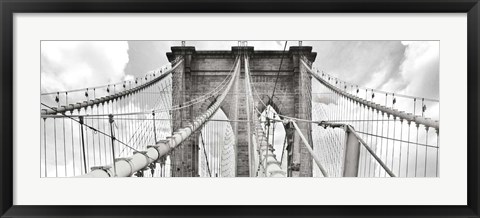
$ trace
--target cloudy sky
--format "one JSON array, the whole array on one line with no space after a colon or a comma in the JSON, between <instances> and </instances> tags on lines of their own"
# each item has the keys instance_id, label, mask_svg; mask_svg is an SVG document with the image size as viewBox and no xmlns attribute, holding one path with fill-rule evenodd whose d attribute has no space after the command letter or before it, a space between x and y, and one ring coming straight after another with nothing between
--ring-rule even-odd
<instances>
[{"instance_id":1,"label":"cloudy sky","mask_svg":"<svg viewBox=\"0 0 480 218\"><path fill-rule=\"evenodd\" d=\"M317 54L316 67L342 79L366 87L404 94L429 98L439 99L439 41L304 41L302 45L310 45ZM131 76L142 76L148 71L158 68L168 63L165 53L170 51L170 47L180 45L180 41L43 41L41 55L41 72L42 92L48 92L73 89L107 84L120 81ZM195 46L197 50L229 50L231 46L237 46L237 41L186 41L187 45ZM284 41L255 41L249 42L249 46L254 46L256 50L282 50ZM288 45L298 45L298 41L289 41Z\"/></svg>"},{"instance_id":2,"label":"cloudy sky","mask_svg":"<svg viewBox=\"0 0 480 218\"><path fill-rule=\"evenodd\" d=\"M317 55L314 66L319 69L345 81L364 87L413 96L439 99L439 41L304 41L303 45L312 46ZM42 93L76 89L109 84L114 83L134 77L141 77L147 72L161 67L167 64L166 53L170 51L170 46L181 46L181 41L43 41L41 45L41 85ZM195 46L197 50L230 50L231 46L236 46L238 41L187 41L187 46ZM249 46L254 46L256 50L282 50L284 45L285 41L253 41L248 43ZM438 118L438 104L434 111L432 118ZM276 140L281 147L283 137L277 136ZM294 46L298 45L297 41L289 41L287 45ZM315 84L312 89L315 93Z\"/></svg>"}]
</instances>

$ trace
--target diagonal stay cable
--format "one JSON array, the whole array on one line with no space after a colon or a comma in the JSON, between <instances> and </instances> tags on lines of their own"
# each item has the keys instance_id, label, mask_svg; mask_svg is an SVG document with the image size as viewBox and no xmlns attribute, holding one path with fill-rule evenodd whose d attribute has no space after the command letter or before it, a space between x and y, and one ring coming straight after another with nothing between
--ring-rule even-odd
<instances>
[{"instance_id":1,"label":"diagonal stay cable","mask_svg":"<svg viewBox=\"0 0 480 218\"><path fill-rule=\"evenodd\" d=\"M317 124L321 122L319 121L314 121L298 118L282 115L278 113L277 114L277 115L283 118L291 119L294 120L304 122L317 123ZM268 106L261 98L254 85L251 85L254 93L255 93L255 95L265 108L266 107ZM258 113L262 116L264 116L258 109L257 107L254 107ZM269 119L281 122L283 120L276 120L271 118ZM252 80L251 75L249 75L250 80Z\"/></svg>"},{"instance_id":2,"label":"diagonal stay cable","mask_svg":"<svg viewBox=\"0 0 480 218\"><path fill-rule=\"evenodd\" d=\"M181 128L176 132L165 142L160 142L155 145L147 149L147 152L152 154L157 158L161 157L165 155L174 149L187 139L210 119L213 114L218 111L218 110L225 99L232 86L236 80L239 76L240 68L240 62L238 61L234 64L236 65L235 69L234 74L231 78L228 85L220 96L215 100L213 104L208 107L202 114L198 116L189 124L185 127ZM121 177L125 177L129 176L133 173L147 167L150 163L154 162L153 158L148 160L147 162L143 162L143 157L141 160L133 158L135 159L130 160L134 162L133 167L126 166L126 165L122 167L123 171L119 171L122 173L115 175ZM111 174L102 169L97 169L89 173L82 175L82 177L111 177Z\"/></svg>"},{"instance_id":3,"label":"diagonal stay cable","mask_svg":"<svg viewBox=\"0 0 480 218\"><path fill-rule=\"evenodd\" d=\"M86 124L82 123L78 120L72 117L67 115L62 112L57 112L68 118L80 124L81 125L83 125L88 128L97 133L99 133L105 136L112 138L116 141L125 146L137 152L139 152L138 150L127 144L123 142L115 137L113 137L110 135L99 130L98 130L95 128ZM40 103L44 106L50 109L55 110L57 110L56 109L47 105L43 103ZM142 153L144 156L150 159L152 159L147 155Z\"/></svg>"},{"instance_id":4,"label":"diagonal stay cable","mask_svg":"<svg viewBox=\"0 0 480 218\"><path fill-rule=\"evenodd\" d=\"M185 108L187 108L193 105L205 102L205 100L211 97L211 96L218 95L228 84L229 83L221 84L225 82L222 82L219 86L214 89L214 90L208 93L210 93L207 97L207 94L203 95L188 102L189 104L183 105L177 105L170 107L172 108L158 109L153 109L154 112L158 112L159 113L168 111L179 110ZM137 112L127 113L119 113L113 114L111 115L118 116L138 115L143 114L149 114L153 111L150 108L149 110ZM232 69L229 74L224 80L225 81L230 81L230 80L233 75L233 69ZM105 114L102 114L98 115L84 115L85 117L104 116L105 116ZM42 115L45 116L47 115Z\"/></svg>"},{"instance_id":5,"label":"diagonal stay cable","mask_svg":"<svg viewBox=\"0 0 480 218\"><path fill-rule=\"evenodd\" d=\"M202 145L203 148L206 161L207 168L208 170L209 176L212 177L212 175L210 169L208 158L205 148L205 144L202 132L200 131L199 131L200 133Z\"/></svg>"},{"instance_id":6,"label":"diagonal stay cable","mask_svg":"<svg viewBox=\"0 0 480 218\"><path fill-rule=\"evenodd\" d=\"M273 101L273 98L276 90L276 86L279 78L279 76L281 69L284 57L284 56L286 49L288 41L285 41L284 49L283 50L280 63L279 68L277 73L275 82L272 93L270 100L271 101Z\"/></svg>"}]
</instances>

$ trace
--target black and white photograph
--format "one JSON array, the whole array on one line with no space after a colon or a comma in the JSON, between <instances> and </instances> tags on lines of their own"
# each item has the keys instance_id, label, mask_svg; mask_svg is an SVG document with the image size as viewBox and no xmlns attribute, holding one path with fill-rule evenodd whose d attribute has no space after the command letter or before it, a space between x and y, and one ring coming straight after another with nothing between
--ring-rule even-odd
<instances>
[{"instance_id":1,"label":"black and white photograph","mask_svg":"<svg viewBox=\"0 0 480 218\"><path fill-rule=\"evenodd\" d=\"M252 41L248 40L222 41L117 41L64 41L49 40L40 42L40 132L38 173L40 178L179 177L309 177L376 177L418 177L423 178L440 177L440 88L440 41L350 40L327 41L291 40Z\"/></svg>"},{"instance_id":2,"label":"black and white photograph","mask_svg":"<svg viewBox=\"0 0 480 218\"><path fill-rule=\"evenodd\" d=\"M0 0L2 93L1 134L1 217L274 217L479 217L479 127L479 42L480 0L348 1L294 1L290 0L238 1L92 0L88 1L36 0Z\"/></svg>"}]
</instances>

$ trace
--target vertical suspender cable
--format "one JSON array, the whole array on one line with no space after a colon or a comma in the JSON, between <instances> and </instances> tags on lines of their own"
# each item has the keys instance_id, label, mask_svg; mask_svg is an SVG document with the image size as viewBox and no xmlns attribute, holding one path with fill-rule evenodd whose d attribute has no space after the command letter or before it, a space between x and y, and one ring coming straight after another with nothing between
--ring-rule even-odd
<instances>
[{"instance_id":1,"label":"vertical suspender cable","mask_svg":"<svg viewBox=\"0 0 480 218\"><path fill-rule=\"evenodd\" d=\"M375 146L372 146L375 152L376 153L378 149L378 140L379 136L378 132L379 128L379 112L380 111L376 110L376 121L377 119L376 123L375 140ZM375 162L373 162L374 166L374 176L376 176L376 172L377 166L376 168ZM379 178L380 176L380 169L379 171Z\"/></svg>"},{"instance_id":2,"label":"vertical suspender cable","mask_svg":"<svg viewBox=\"0 0 480 218\"><path fill-rule=\"evenodd\" d=\"M436 172L435 176L438 176L439 174L439 169L438 171L439 167L439 131L440 130L436 129L437 139L436 154Z\"/></svg>"},{"instance_id":3,"label":"vertical suspender cable","mask_svg":"<svg viewBox=\"0 0 480 218\"><path fill-rule=\"evenodd\" d=\"M407 149L407 162L406 173L406 177L408 177L409 165L409 156L410 144L410 140L411 136L410 138L411 126L411 121L407 121L408 127L408 134Z\"/></svg>"},{"instance_id":4,"label":"vertical suspender cable","mask_svg":"<svg viewBox=\"0 0 480 218\"><path fill-rule=\"evenodd\" d=\"M367 131L368 124L366 120L367 120L367 111L368 107L365 105L363 105L363 116L362 120L363 120L362 124L362 128L364 132L368 132ZM368 156L365 156L364 159L364 174L366 173L366 169L365 167L367 162ZM365 89L365 100L368 100L368 89Z\"/></svg>"},{"instance_id":5,"label":"vertical suspender cable","mask_svg":"<svg viewBox=\"0 0 480 218\"><path fill-rule=\"evenodd\" d=\"M156 145L157 141L156 129L155 120L155 111L152 111L153 128L154 137L153 140L154 138L154 142Z\"/></svg>"},{"instance_id":6,"label":"vertical suspender cable","mask_svg":"<svg viewBox=\"0 0 480 218\"><path fill-rule=\"evenodd\" d=\"M392 152L392 160L391 158L392 171L394 171L394 165L395 149L395 137L396 133L395 135L396 125L396 116L393 116L393 130L392 145L393 149Z\"/></svg>"},{"instance_id":7,"label":"vertical suspender cable","mask_svg":"<svg viewBox=\"0 0 480 218\"><path fill-rule=\"evenodd\" d=\"M47 149L47 145L46 128L46 118L43 118L44 124L44 163L45 177L47 177L47 151L46 153Z\"/></svg>"},{"instance_id":8,"label":"vertical suspender cable","mask_svg":"<svg viewBox=\"0 0 480 218\"><path fill-rule=\"evenodd\" d=\"M106 160L104 161L102 161L102 155L101 142L101 138L100 134L96 134L98 135L98 144L99 156L100 164L102 165L106 164ZM99 115L99 112L100 104L97 104L96 107L96 111L97 117L96 122L97 120L97 129L100 129L100 121L102 120L101 117L97 116ZM95 97L95 88L94 90L94 99Z\"/></svg>"},{"instance_id":9,"label":"vertical suspender cable","mask_svg":"<svg viewBox=\"0 0 480 218\"><path fill-rule=\"evenodd\" d=\"M382 110L381 128L381 135L379 135L383 137L380 137L380 157L382 160L383 156L383 142L384 136L383 138L384 132L384 124L385 120L384 119L384 114L385 114Z\"/></svg>"},{"instance_id":10,"label":"vertical suspender cable","mask_svg":"<svg viewBox=\"0 0 480 218\"><path fill-rule=\"evenodd\" d=\"M112 152L112 156L113 162L112 164L114 173L113 177L116 177L116 171L115 154L115 146L114 148L115 142L115 137L113 128L113 124L114 120L113 121L113 116L111 113L109 116L110 129L111 133Z\"/></svg>"},{"instance_id":11,"label":"vertical suspender cable","mask_svg":"<svg viewBox=\"0 0 480 218\"><path fill-rule=\"evenodd\" d=\"M71 128L71 134L72 138L71 136L72 142L71 140L72 153L73 169L73 174L75 177L76 173L76 169L75 162L76 164L75 158L75 154L74 137L73 122L74 121L70 120ZM70 115L73 115L73 111L74 110L70 111Z\"/></svg>"},{"instance_id":12,"label":"vertical suspender cable","mask_svg":"<svg viewBox=\"0 0 480 218\"><path fill-rule=\"evenodd\" d=\"M63 124L63 140L64 148L63 146L64 152L63 150L64 156L64 161L65 167L64 165L65 175L66 178L67 174L67 166L66 145L66 141L65 124L65 118L62 118Z\"/></svg>"},{"instance_id":13,"label":"vertical suspender cable","mask_svg":"<svg viewBox=\"0 0 480 218\"><path fill-rule=\"evenodd\" d=\"M88 129L85 129L85 147L86 151L85 156L87 161L87 165L90 166L89 148L88 131ZM83 110L85 110L85 114L89 114L87 112L88 107L87 107ZM84 119L84 123L88 126L87 119Z\"/></svg>"},{"instance_id":14,"label":"vertical suspender cable","mask_svg":"<svg viewBox=\"0 0 480 218\"><path fill-rule=\"evenodd\" d=\"M368 142L369 136L368 134L369 130L370 112L370 110L371 108L367 106L366 109L367 109L366 112L365 123L366 127L365 132L365 141ZM369 175L369 171L367 165L369 164L367 164L370 160L367 156L364 161L364 174L365 174ZM347 140L347 139L348 138L344 139Z\"/></svg>"},{"instance_id":15,"label":"vertical suspender cable","mask_svg":"<svg viewBox=\"0 0 480 218\"><path fill-rule=\"evenodd\" d=\"M399 177L401 177L401 166L403 147L403 120L404 119L400 118L400 128L401 126L400 133L400 146L399 163Z\"/></svg>"},{"instance_id":16,"label":"vertical suspender cable","mask_svg":"<svg viewBox=\"0 0 480 218\"><path fill-rule=\"evenodd\" d=\"M388 161L389 147L389 128L390 118L390 114L387 113L387 131L385 139L386 137L386 156L385 161L388 165ZM392 169L393 171L393 166ZM385 173L386 175L386 172Z\"/></svg>"},{"instance_id":17,"label":"vertical suspender cable","mask_svg":"<svg viewBox=\"0 0 480 218\"><path fill-rule=\"evenodd\" d=\"M56 118L53 118L54 124L54 137L55 153L55 169L56 177L58 177L58 172L57 153L58 152L57 148L56 137L57 139L56 134Z\"/></svg>"},{"instance_id":18,"label":"vertical suspender cable","mask_svg":"<svg viewBox=\"0 0 480 218\"><path fill-rule=\"evenodd\" d=\"M371 108L372 112L369 121L368 125L369 124L371 126L370 131L370 146L371 144L373 149L374 145L373 147L374 135L373 129L374 125L374 117L375 109L373 108ZM368 156L368 160L369 164L368 165L368 175L370 175L371 169L371 164L370 164L372 161L372 156Z\"/></svg>"},{"instance_id":19,"label":"vertical suspender cable","mask_svg":"<svg viewBox=\"0 0 480 218\"><path fill-rule=\"evenodd\" d=\"M368 108L367 125L367 129L366 133L367 133L365 142L368 142L368 139L370 139L370 145L372 144L373 138L373 125L371 125L373 121L373 108L369 107ZM367 159L367 173L370 177L370 166L371 158L372 156L368 155L366 159ZM370 114L370 110L372 110L371 116ZM370 133L371 131L371 135L369 135Z\"/></svg>"},{"instance_id":20,"label":"vertical suspender cable","mask_svg":"<svg viewBox=\"0 0 480 218\"><path fill-rule=\"evenodd\" d=\"M425 171L424 175L426 178L427 174L427 163L428 147L428 136L429 128L428 126L424 127L426 128L426 137L425 142L426 140L425 145L425 163L424 167L425 169L424 173Z\"/></svg>"},{"instance_id":21,"label":"vertical suspender cable","mask_svg":"<svg viewBox=\"0 0 480 218\"><path fill-rule=\"evenodd\" d=\"M84 121L83 116L79 116L80 127L81 135L82 152L83 156L84 172L84 173L88 173L87 168L86 153L85 148L84 131L83 127Z\"/></svg>"},{"instance_id":22,"label":"vertical suspender cable","mask_svg":"<svg viewBox=\"0 0 480 218\"><path fill-rule=\"evenodd\" d=\"M416 123L417 132L416 143L415 145L416 147L415 165L415 178L417 175L417 169L418 155L418 151L419 143L418 145L419 131L419 125L420 124Z\"/></svg>"}]
</instances>

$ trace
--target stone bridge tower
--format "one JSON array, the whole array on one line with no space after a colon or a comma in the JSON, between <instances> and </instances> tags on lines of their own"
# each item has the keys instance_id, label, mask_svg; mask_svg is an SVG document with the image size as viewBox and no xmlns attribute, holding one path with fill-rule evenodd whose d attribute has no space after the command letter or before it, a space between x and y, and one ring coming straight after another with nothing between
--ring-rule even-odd
<instances>
[{"instance_id":1,"label":"stone bridge tower","mask_svg":"<svg viewBox=\"0 0 480 218\"><path fill-rule=\"evenodd\" d=\"M252 47L234 47L230 50L222 51L197 51L195 47L185 46L171 47L171 52L166 54L170 62L180 56L184 57L183 63L173 72L172 81L172 97L174 105L183 103L209 92L219 85L231 71L237 56L243 54L248 55L253 85L264 102L271 105L278 113L288 116L311 120L311 77L301 62L301 56L305 57L309 66L315 60L316 55L310 46L291 46L288 51L257 51ZM198 176L199 137L196 135L179 147L172 154L172 176L183 176L187 177ZM312 176L312 159L297 133L289 134L287 130L289 152L289 176ZM241 73L221 107L228 119L238 121L247 120L246 99L244 83L245 75L244 70L245 66L242 59ZM246 177L250 176L247 122L231 122L235 137L236 177ZM174 130L184 126L191 120L202 113L209 105L208 101L203 104L198 104L176 112L172 114ZM309 124L297 123L304 134L312 144L311 128ZM255 104L260 111L266 109L258 99L254 97ZM270 100L278 72L279 75L274 98ZM283 55L283 61L281 70L278 69Z\"/></svg>"}]
</instances>

